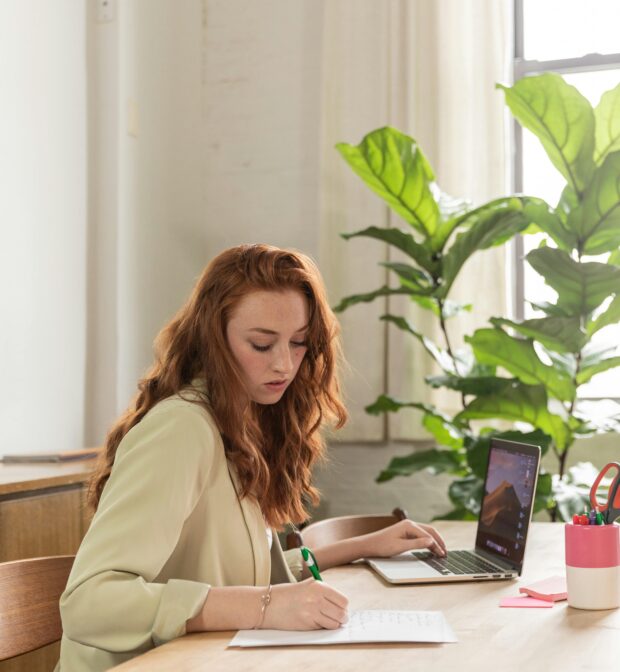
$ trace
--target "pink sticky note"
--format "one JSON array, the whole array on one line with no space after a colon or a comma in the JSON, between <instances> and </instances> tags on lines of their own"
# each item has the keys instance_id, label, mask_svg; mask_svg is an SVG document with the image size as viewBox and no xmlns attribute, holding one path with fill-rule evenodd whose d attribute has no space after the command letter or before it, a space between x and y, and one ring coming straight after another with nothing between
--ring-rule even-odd
<instances>
[{"instance_id":1,"label":"pink sticky note","mask_svg":"<svg viewBox=\"0 0 620 672\"><path fill-rule=\"evenodd\" d=\"M505 597L500 600L499 607L524 608L550 608L553 606L553 602L538 599L525 596L519 596L515 597Z\"/></svg>"},{"instance_id":2,"label":"pink sticky note","mask_svg":"<svg viewBox=\"0 0 620 672\"><path fill-rule=\"evenodd\" d=\"M527 586L523 586L519 588L519 592L534 598L553 602L567 599L567 591L566 578L563 576L553 576L546 579L538 581Z\"/></svg>"}]
</instances>

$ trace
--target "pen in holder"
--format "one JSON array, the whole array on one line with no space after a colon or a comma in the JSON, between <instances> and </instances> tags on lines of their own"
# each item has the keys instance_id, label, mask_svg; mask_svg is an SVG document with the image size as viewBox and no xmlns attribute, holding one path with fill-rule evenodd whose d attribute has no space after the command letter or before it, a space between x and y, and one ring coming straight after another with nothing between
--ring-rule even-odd
<instances>
[{"instance_id":1,"label":"pen in holder","mask_svg":"<svg viewBox=\"0 0 620 672\"><path fill-rule=\"evenodd\" d=\"M614 524L606 525L576 525L568 523L565 526L565 548L568 601L569 606L582 609L611 609L620 607L620 526Z\"/></svg>"}]
</instances>

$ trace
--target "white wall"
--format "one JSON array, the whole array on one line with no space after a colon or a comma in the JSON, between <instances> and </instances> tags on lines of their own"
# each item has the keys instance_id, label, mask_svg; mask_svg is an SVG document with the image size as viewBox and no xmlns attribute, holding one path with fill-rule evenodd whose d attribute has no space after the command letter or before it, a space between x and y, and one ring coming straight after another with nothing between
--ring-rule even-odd
<instances>
[{"instance_id":1,"label":"white wall","mask_svg":"<svg viewBox=\"0 0 620 672\"><path fill-rule=\"evenodd\" d=\"M0 393L0 453L70 449L83 447L85 343L86 153L85 4L79 0L4 0L0 5L0 340L2 386Z\"/></svg>"},{"instance_id":2,"label":"white wall","mask_svg":"<svg viewBox=\"0 0 620 672\"><path fill-rule=\"evenodd\" d=\"M195 280L208 261L221 250L244 241L298 247L316 256L318 249L318 158L321 8L314 2L188 0L180 4L165 0L130 0L119 4L114 22L99 24L89 16L89 65L91 144L90 216L92 300L89 335L87 442L100 442L114 416L129 403L138 379L150 363L153 338L188 295Z\"/></svg>"}]
</instances>

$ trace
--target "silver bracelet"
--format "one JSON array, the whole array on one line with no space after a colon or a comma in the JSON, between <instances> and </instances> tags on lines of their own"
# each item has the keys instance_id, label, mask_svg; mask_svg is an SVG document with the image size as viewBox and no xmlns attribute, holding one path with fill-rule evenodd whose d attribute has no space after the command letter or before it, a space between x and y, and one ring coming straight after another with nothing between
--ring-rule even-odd
<instances>
[{"instance_id":1,"label":"silver bracelet","mask_svg":"<svg viewBox=\"0 0 620 672\"><path fill-rule=\"evenodd\" d=\"M257 629L261 627L264 621L265 615L266 610L270 603L271 599L272 586L273 585L269 584L265 593L261 597L261 610L259 620L257 624L253 629Z\"/></svg>"}]
</instances>

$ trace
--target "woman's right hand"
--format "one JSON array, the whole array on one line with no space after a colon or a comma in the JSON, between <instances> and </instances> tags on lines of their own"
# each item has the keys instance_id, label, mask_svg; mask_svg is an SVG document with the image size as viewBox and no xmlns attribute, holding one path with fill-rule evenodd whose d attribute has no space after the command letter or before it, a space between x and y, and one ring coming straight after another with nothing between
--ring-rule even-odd
<instances>
[{"instance_id":1,"label":"woman's right hand","mask_svg":"<svg viewBox=\"0 0 620 672\"><path fill-rule=\"evenodd\" d=\"M346 596L324 582L310 578L295 584L280 584L272 586L271 601L266 609L264 618L261 628L266 629L295 630L336 629L348 621L348 600Z\"/></svg>"}]
</instances>

